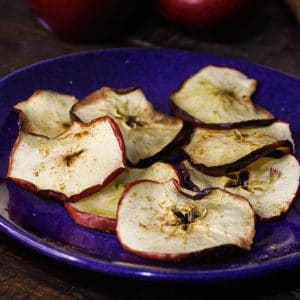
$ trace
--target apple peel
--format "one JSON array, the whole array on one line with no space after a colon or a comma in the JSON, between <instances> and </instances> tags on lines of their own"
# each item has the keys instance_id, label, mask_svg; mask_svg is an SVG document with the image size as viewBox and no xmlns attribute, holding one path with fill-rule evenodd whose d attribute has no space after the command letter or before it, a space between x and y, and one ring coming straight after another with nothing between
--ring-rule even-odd
<instances>
[{"instance_id":1,"label":"apple peel","mask_svg":"<svg viewBox=\"0 0 300 300\"><path fill-rule=\"evenodd\" d=\"M182 193L177 181L171 181L164 183L158 183L150 181L140 181L127 186L119 203L117 225L117 235L120 242L127 251L137 255L152 259L171 261L178 261L201 256L205 252L209 250L216 250L228 245L246 250L250 250L255 234L255 223L254 212L246 199L219 189L213 189L202 194L195 193L194 197Z\"/></svg>"},{"instance_id":2,"label":"apple peel","mask_svg":"<svg viewBox=\"0 0 300 300\"><path fill-rule=\"evenodd\" d=\"M39 194L64 201L76 201L82 198L98 191L108 184L125 169L125 149L121 134L117 126L113 120L108 117L104 117L95 120L89 123L84 123L76 121L72 123L68 130L55 139L50 139L46 137L24 132L20 132L11 152L7 177L16 183L27 189Z\"/></svg>"}]
</instances>

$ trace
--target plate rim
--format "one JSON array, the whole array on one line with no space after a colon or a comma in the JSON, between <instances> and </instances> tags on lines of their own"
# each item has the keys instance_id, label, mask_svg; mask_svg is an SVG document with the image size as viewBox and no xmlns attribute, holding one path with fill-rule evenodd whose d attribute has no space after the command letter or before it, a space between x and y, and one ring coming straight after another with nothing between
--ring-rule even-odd
<instances>
[{"instance_id":1,"label":"plate rim","mask_svg":"<svg viewBox=\"0 0 300 300\"><path fill-rule=\"evenodd\" d=\"M224 282L248 278L255 278L265 276L275 272L279 272L287 270L300 265L300 252L297 252L276 258L272 260L231 269L199 270L188 270L180 269L181 263L178 269L169 269L144 265L140 266L133 263L114 263L110 261L99 258L95 258L83 252L78 255L72 254L65 250L35 235L12 223L0 214L0 231L6 234L18 242L40 253L58 261L77 267L104 274L135 279L165 282L189 282L193 283L200 282ZM57 61L75 57L90 55L98 55L104 52L129 52L133 51L186 53L187 54L192 53L202 55L208 57L225 59L246 64L250 64L285 76L300 83L300 77L295 76L271 67L260 64L254 63L248 60L222 55L216 55L200 51L180 49L156 48L145 48L128 47L124 48L114 48L98 49L75 52L46 59L24 66L6 75L0 79L0 90L6 81L21 73L44 64L52 63ZM56 240L50 239L54 242Z\"/></svg>"},{"instance_id":2,"label":"plate rim","mask_svg":"<svg viewBox=\"0 0 300 300\"><path fill-rule=\"evenodd\" d=\"M259 63L252 62L252 61L246 58L240 58L232 56L225 55L219 54L213 54L205 51L201 51L190 49L171 48L157 47L153 48L131 47L124 47L120 48L112 48L98 49L86 50L78 51L56 56L43 59L29 64L21 67L11 72L0 77L0 86L2 82L28 69L47 63L51 63L55 61L71 57L89 55L105 52L123 52L128 51L163 52L186 53L186 54L190 53L203 55L211 57L227 59L234 60L234 61L253 65L262 68L266 69L270 71L279 73L286 76L295 81L300 81L300 77L270 66Z\"/></svg>"},{"instance_id":3,"label":"plate rim","mask_svg":"<svg viewBox=\"0 0 300 300\"><path fill-rule=\"evenodd\" d=\"M6 234L18 242L54 260L65 263L74 267L78 267L99 273L120 277L134 279L141 279L149 281L194 283L201 282L205 283L220 282L224 282L253 278L258 278L290 269L300 264L300 253L294 253L268 261L262 263L258 263L240 267L224 271L224 269L211 270L194 270L166 269L159 270L161 267L138 266L138 264L113 263L107 260L92 257L83 253L80 256L71 254L66 250L62 249L54 244L50 244L48 241L28 232L5 219L3 216L0 216L0 231ZM179 263L179 267L183 265Z\"/></svg>"}]
</instances>

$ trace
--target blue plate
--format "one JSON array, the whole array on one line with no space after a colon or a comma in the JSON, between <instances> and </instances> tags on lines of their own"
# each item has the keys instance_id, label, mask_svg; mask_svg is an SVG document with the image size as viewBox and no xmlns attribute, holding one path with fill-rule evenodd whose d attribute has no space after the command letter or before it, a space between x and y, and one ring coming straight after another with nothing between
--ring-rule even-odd
<instances>
[{"instance_id":1,"label":"blue plate","mask_svg":"<svg viewBox=\"0 0 300 300\"><path fill-rule=\"evenodd\" d=\"M75 225L59 202L40 198L3 179L0 188L0 226L1 230L20 242L42 253L65 263L108 274L135 278L165 281L198 282L229 280L258 276L300 265L300 204L298 200L286 216L274 222L257 224L257 232L253 249L244 255L209 264L193 263L165 263L148 260L130 254L122 249L114 235L94 231ZM300 143L300 81L287 75L265 67L233 59L192 52L161 49L152 50L132 49L115 49L74 54L49 60L18 70L0 81L0 97L1 101L0 112L0 178L5 178L10 151L17 134L17 115L13 110L13 105L27 98L37 89L51 89L64 93L68 93L80 98L104 85L120 88L135 86L141 87L148 98L162 111L169 112L168 95L189 75L208 64L234 67L259 81L259 87L254 99L257 103L267 108L278 117L289 122L292 128L299 157Z\"/></svg>"}]
</instances>

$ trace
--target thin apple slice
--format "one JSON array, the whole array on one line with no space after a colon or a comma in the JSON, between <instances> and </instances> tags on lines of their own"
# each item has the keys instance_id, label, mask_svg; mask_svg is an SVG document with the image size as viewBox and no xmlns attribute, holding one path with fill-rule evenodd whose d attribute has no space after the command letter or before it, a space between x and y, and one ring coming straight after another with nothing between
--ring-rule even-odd
<instances>
[{"instance_id":1,"label":"thin apple slice","mask_svg":"<svg viewBox=\"0 0 300 300\"><path fill-rule=\"evenodd\" d=\"M127 186L120 201L118 210L117 231L118 238L124 248L130 252L148 258L162 260L177 261L201 255L209 250L215 250L228 245L247 250L251 248L255 232L254 212L246 199L219 189L214 189L203 194L198 194L198 200L195 193L194 197L182 193L180 188L174 180L164 183L158 183L150 181L140 181Z\"/></svg>"},{"instance_id":2,"label":"thin apple slice","mask_svg":"<svg viewBox=\"0 0 300 300\"><path fill-rule=\"evenodd\" d=\"M19 121L21 129L28 132L52 138L56 137L65 131L71 124L70 112L71 108L78 100L74 97L69 95L63 94L48 90L38 90L28 99L15 105L14 109L20 113Z\"/></svg>"},{"instance_id":3,"label":"thin apple slice","mask_svg":"<svg viewBox=\"0 0 300 300\"><path fill-rule=\"evenodd\" d=\"M171 95L171 106L174 114L178 117L194 125L213 129L236 128L255 125L269 125L275 120L273 115L265 109L254 105L250 97L256 89L257 82L253 79L249 79L246 75L232 68L212 66L208 66L203 68L183 82L181 86Z\"/></svg>"},{"instance_id":4,"label":"thin apple slice","mask_svg":"<svg viewBox=\"0 0 300 300\"><path fill-rule=\"evenodd\" d=\"M74 201L98 191L120 174L124 168L125 150L121 134L117 126L113 120L108 117L104 117L93 121L89 123L73 122L69 129L57 138L53 139L25 132L20 132L11 152L8 172L7 177L21 186L39 194L55 198L64 201Z\"/></svg>"},{"instance_id":5,"label":"thin apple slice","mask_svg":"<svg viewBox=\"0 0 300 300\"><path fill-rule=\"evenodd\" d=\"M127 158L132 165L140 164L151 161L154 156L167 152L183 139L183 122L175 117L168 116L157 110L152 105L145 97L141 89L134 88L123 90L114 90L108 87L103 87L76 104L72 109L72 114L77 118L85 122L87 122L101 116L107 115L114 119L118 125L122 133L125 142Z\"/></svg>"},{"instance_id":6,"label":"thin apple slice","mask_svg":"<svg viewBox=\"0 0 300 300\"><path fill-rule=\"evenodd\" d=\"M259 218L263 220L271 220L279 217L283 214L287 212L296 196L299 184L300 174L300 169L298 161L294 156L288 154L278 158L262 157L239 172L226 175L228 176L215 177L207 175L194 168L186 161L182 164L187 171L193 184L197 185L200 189L215 188L221 188L233 193L247 198Z\"/></svg>"},{"instance_id":7,"label":"thin apple slice","mask_svg":"<svg viewBox=\"0 0 300 300\"><path fill-rule=\"evenodd\" d=\"M65 206L71 216L77 224L94 229L103 231L114 232L116 225L116 214L119 200L125 188L126 184L139 180L146 179L158 182L165 182L173 178L179 182L180 178L176 169L171 165L166 163L158 162L145 169L128 168L101 191L87 197L86 197L75 203L65 203Z\"/></svg>"},{"instance_id":8,"label":"thin apple slice","mask_svg":"<svg viewBox=\"0 0 300 300\"><path fill-rule=\"evenodd\" d=\"M191 163L199 170L209 175L218 176L243 169L247 165L260 157L268 154L275 150L281 151L285 153L293 152L293 141L290 130L289 124L281 121L278 121L268 126L255 128L247 128L224 130L216 130L198 127L194 131L188 144L183 147L183 149Z\"/></svg>"}]
</instances>

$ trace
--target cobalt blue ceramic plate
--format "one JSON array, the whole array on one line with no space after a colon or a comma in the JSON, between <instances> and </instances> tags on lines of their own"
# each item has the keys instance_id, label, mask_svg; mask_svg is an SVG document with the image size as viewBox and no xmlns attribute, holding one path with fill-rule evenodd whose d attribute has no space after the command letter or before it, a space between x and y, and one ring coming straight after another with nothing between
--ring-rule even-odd
<instances>
[{"instance_id":1,"label":"cobalt blue ceramic plate","mask_svg":"<svg viewBox=\"0 0 300 300\"><path fill-rule=\"evenodd\" d=\"M300 203L298 199L288 215L276 221L257 225L257 232L253 249L247 254L222 261L208 264L192 263L165 263L148 260L130 254L123 250L114 235L94 231L75 225L59 202L40 198L4 179L0 187L0 229L20 242L57 260L73 265L108 274L135 278L166 281L197 282L228 280L265 275L275 271L282 270L300 265ZM256 102L267 108L278 117L291 123L293 133L296 143L298 158L300 150L300 81L282 73L257 65L232 59L185 51L158 49L154 50L132 49L115 49L74 54L41 62L15 72L0 81L0 177L5 178L10 151L17 134L17 115L13 110L13 105L27 98L37 89L52 89L59 92L72 94L79 98L104 85L120 88L135 86L141 87L149 99L161 110L169 113L168 96L179 84L183 79L207 64L213 64L233 67L238 69L259 81L259 87L255 97Z\"/></svg>"}]
</instances>

